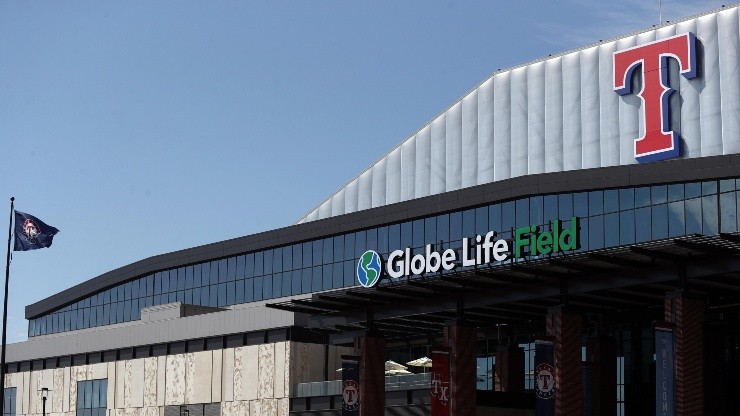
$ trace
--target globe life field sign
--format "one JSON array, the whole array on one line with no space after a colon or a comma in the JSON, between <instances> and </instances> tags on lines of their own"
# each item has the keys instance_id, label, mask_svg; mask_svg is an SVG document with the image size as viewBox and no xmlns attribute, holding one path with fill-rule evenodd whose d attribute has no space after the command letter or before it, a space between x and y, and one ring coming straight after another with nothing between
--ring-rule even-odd
<instances>
[{"instance_id":1,"label":"globe life field sign","mask_svg":"<svg viewBox=\"0 0 740 416\"><path fill-rule=\"evenodd\" d=\"M459 266L467 267L505 261L511 258L520 258L526 255L535 256L575 250L580 247L579 226L579 217L572 217L567 227L559 220L552 221L549 231L542 230L537 225L515 228L512 240L495 239L497 232L490 231L484 235L478 235L471 239L462 238L462 251L459 259L457 250L450 248L441 252L433 250L433 244L426 244L424 253L413 255L410 246L403 250L395 250L390 253L383 269L383 262L379 254L373 250L368 250L358 259L356 274L358 282L364 287L374 287L384 274L391 278L397 278L452 270Z\"/></svg>"}]
</instances>

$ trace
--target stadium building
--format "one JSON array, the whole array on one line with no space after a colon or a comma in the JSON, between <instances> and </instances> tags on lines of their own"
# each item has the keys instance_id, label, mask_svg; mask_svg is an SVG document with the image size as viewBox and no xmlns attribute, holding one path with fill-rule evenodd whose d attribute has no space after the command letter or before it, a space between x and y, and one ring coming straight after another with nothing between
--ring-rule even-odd
<instances>
[{"instance_id":1,"label":"stadium building","mask_svg":"<svg viewBox=\"0 0 740 416\"><path fill-rule=\"evenodd\" d=\"M8 346L4 415L150 416L171 415L456 415L740 415L740 203L740 31L738 7L733 5L494 73L291 226L145 259L98 276L26 307L29 340Z\"/></svg>"}]
</instances>

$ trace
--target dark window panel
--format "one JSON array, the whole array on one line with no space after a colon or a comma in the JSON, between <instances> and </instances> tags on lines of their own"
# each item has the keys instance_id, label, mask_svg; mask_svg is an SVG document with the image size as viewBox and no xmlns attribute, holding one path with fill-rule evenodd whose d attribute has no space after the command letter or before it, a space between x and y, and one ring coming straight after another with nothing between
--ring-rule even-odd
<instances>
[{"instance_id":1,"label":"dark window panel","mask_svg":"<svg viewBox=\"0 0 740 416\"><path fill-rule=\"evenodd\" d=\"M366 231L360 231L355 233L355 253L354 258L359 258L364 252L367 248L366 241ZM313 266L317 266L321 264L314 261ZM316 246L314 244L314 250L316 250ZM409 239L411 236L409 234ZM314 256L315 258L315 251Z\"/></svg>"},{"instance_id":2,"label":"dark window panel","mask_svg":"<svg viewBox=\"0 0 740 416\"><path fill-rule=\"evenodd\" d=\"M169 280L169 273L167 272L162 272L161 277L161 289L159 293L165 294L169 292L170 291ZM158 292L157 293L155 289L155 294L157 294Z\"/></svg>"},{"instance_id":3,"label":"dark window panel","mask_svg":"<svg viewBox=\"0 0 740 416\"><path fill-rule=\"evenodd\" d=\"M667 185L657 185L651 187L651 202L653 205L667 203Z\"/></svg>"},{"instance_id":4,"label":"dark window panel","mask_svg":"<svg viewBox=\"0 0 740 416\"><path fill-rule=\"evenodd\" d=\"M246 278L250 278L255 276L255 261L254 254L247 254L245 257L245 276Z\"/></svg>"},{"instance_id":5,"label":"dark window panel","mask_svg":"<svg viewBox=\"0 0 740 416\"><path fill-rule=\"evenodd\" d=\"M604 212L607 213L617 212L619 209L619 190L606 190L603 192L604 204Z\"/></svg>"},{"instance_id":6,"label":"dark window panel","mask_svg":"<svg viewBox=\"0 0 740 416\"><path fill-rule=\"evenodd\" d=\"M273 250L266 250L263 252L264 258L264 274L267 275L271 274L274 272L273 267L273 262L274 254L275 254Z\"/></svg>"},{"instance_id":7,"label":"dark window panel","mask_svg":"<svg viewBox=\"0 0 740 416\"><path fill-rule=\"evenodd\" d=\"M629 210L620 212L620 245L633 244L635 241L635 222L634 220L635 214L633 210Z\"/></svg>"},{"instance_id":8,"label":"dark window panel","mask_svg":"<svg viewBox=\"0 0 740 416\"><path fill-rule=\"evenodd\" d=\"M423 219L421 219L412 221L412 247L417 248L422 247L425 243L424 228L425 228Z\"/></svg>"},{"instance_id":9,"label":"dark window panel","mask_svg":"<svg viewBox=\"0 0 740 416\"><path fill-rule=\"evenodd\" d=\"M193 270L193 266L189 266L187 267L186 268L186 279L185 288L188 289L192 289L194 286Z\"/></svg>"},{"instance_id":10,"label":"dark window panel","mask_svg":"<svg viewBox=\"0 0 740 416\"><path fill-rule=\"evenodd\" d=\"M244 284L245 282L245 296L244 301L246 302L250 302L254 300L254 278L250 279L245 279Z\"/></svg>"},{"instance_id":11,"label":"dark window panel","mask_svg":"<svg viewBox=\"0 0 740 416\"><path fill-rule=\"evenodd\" d=\"M240 304L245 302L245 282L244 278L236 281L235 286L235 304Z\"/></svg>"},{"instance_id":12,"label":"dark window panel","mask_svg":"<svg viewBox=\"0 0 740 416\"><path fill-rule=\"evenodd\" d=\"M264 253L262 252L257 252L255 253L254 254L254 276L262 276L264 273Z\"/></svg>"},{"instance_id":13,"label":"dark window panel","mask_svg":"<svg viewBox=\"0 0 740 416\"><path fill-rule=\"evenodd\" d=\"M702 230L702 215L701 198L693 198L685 201L686 227L686 234L701 234ZM687 195L688 193L688 185L687 187Z\"/></svg>"},{"instance_id":14,"label":"dark window panel","mask_svg":"<svg viewBox=\"0 0 740 416\"><path fill-rule=\"evenodd\" d=\"M281 290L282 296L290 296L292 293L292 271L287 271L283 273L282 278L282 286Z\"/></svg>"},{"instance_id":15,"label":"dark window panel","mask_svg":"<svg viewBox=\"0 0 740 416\"><path fill-rule=\"evenodd\" d=\"M387 253L389 250L388 227L382 226L377 229L378 234L377 249L378 253ZM340 261L344 259L339 256L338 258L335 251L335 257L334 261Z\"/></svg>"},{"instance_id":16,"label":"dark window panel","mask_svg":"<svg viewBox=\"0 0 740 416\"><path fill-rule=\"evenodd\" d=\"M652 228L651 221L651 212L650 207L635 209L635 211L636 242L643 242L651 240L651 232Z\"/></svg>"},{"instance_id":17,"label":"dark window panel","mask_svg":"<svg viewBox=\"0 0 740 416\"><path fill-rule=\"evenodd\" d=\"M209 288L209 293L208 306L215 307L219 306L218 305L218 293L219 295L218 285L210 285Z\"/></svg>"},{"instance_id":18,"label":"dark window panel","mask_svg":"<svg viewBox=\"0 0 740 416\"><path fill-rule=\"evenodd\" d=\"M292 246L288 246L283 248L282 253L283 258L282 259L283 267L283 271L293 270L292 258L293 248Z\"/></svg>"},{"instance_id":19,"label":"dark window panel","mask_svg":"<svg viewBox=\"0 0 740 416\"><path fill-rule=\"evenodd\" d=\"M735 181L734 179L731 179L727 180L720 180L719 183L719 191L722 192L727 192L734 191L735 189Z\"/></svg>"},{"instance_id":20,"label":"dark window panel","mask_svg":"<svg viewBox=\"0 0 740 416\"><path fill-rule=\"evenodd\" d=\"M652 206L651 211L652 216L651 220L652 230L652 240L667 238L668 236L668 212L666 203Z\"/></svg>"},{"instance_id":21,"label":"dark window panel","mask_svg":"<svg viewBox=\"0 0 740 416\"><path fill-rule=\"evenodd\" d=\"M650 205L651 200L650 191L650 187L644 187L640 188L635 188L635 207L644 207Z\"/></svg>"},{"instance_id":22,"label":"dark window panel","mask_svg":"<svg viewBox=\"0 0 740 416\"><path fill-rule=\"evenodd\" d=\"M271 299L273 294L272 287L273 280L272 275L267 275L263 277L262 281L263 289L263 293L262 298L265 300Z\"/></svg>"},{"instance_id":23,"label":"dark window panel","mask_svg":"<svg viewBox=\"0 0 740 416\"><path fill-rule=\"evenodd\" d=\"M202 305L201 295L202 291L202 288L194 288L192 292L192 304L195 305Z\"/></svg>"},{"instance_id":24,"label":"dark window panel","mask_svg":"<svg viewBox=\"0 0 740 416\"><path fill-rule=\"evenodd\" d=\"M186 285L186 276L185 269L186 268L182 267L177 269L177 290L181 291L185 289Z\"/></svg>"},{"instance_id":25,"label":"dark window panel","mask_svg":"<svg viewBox=\"0 0 740 416\"><path fill-rule=\"evenodd\" d=\"M201 264L197 264L193 266L193 286L194 288L202 286L202 266Z\"/></svg>"},{"instance_id":26,"label":"dark window panel","mask_svg":"<svg viewBox=\"0 0 740 416\"><path fill-rule=\"evenodd\" d=\"M304 242L302 245L302 256L303 260L302 265L304 267L310 267L312 264L313 259L312 250L312 243L310 242Z\"/></svg>"},{"instance_id":27,"label":"dark window panel","mask_svg":"<svg viewBox=\"0 0 740 416\"><path fill-rule=\"evenodd\" d=\"M332 283L332 288L339 288L343 287L344 282L343 273L343 262L338 262L331 265L327 267L332 267L333 271L332 274L333 278Z\"/></svg>"},{"instance_id":28,"label":"dark window panel","mask_svg":"<svg viewBox=\"0 0 740 416\"><path fill-rule=\"evenodd\" d=\"M282 296L282 279L283 273L274 273L272 276L272 298L278 298Z\"/></svg>"},{"instance_id":29,"label":"dark window panel","mask_svg":"<svg viewBox=\"0 0 740 416\"><path fill-rule=\"evenodd\" d=\"M436 237L434 241L435 243L439 243L440 240L447 241L450 239L450 218L449 214L443 214L436 217ZM393 250L399 249L399 246L394 246L391 244L389 248L389 252Z\"/></svg>"},{"instance_id":30,"label":"dark window panel","mask_svg":"<svg viewBox=\"0 0 740 416\"><path fill-rule=\"evenodd\" d=\"M193 301L193 289L187 289L183 292L185 293L185 298L184 302L187 304L194 304Z\"/></svg>"},{"instance_id":31,"label":"dark window panel","mask_svg":"<svg viewBox=\"0 0 740 416\"><path fill-rule=\"evenodd\" d=\"M679 201L675 202L667 203L668 223L668 233L669 237L673 237L682 236L686 234L684 205L684 201ZM670 187L669 189L669 200L670 198Z\"/></svg>"},{"instance_id":32,"label":"dark window panel","mask_svg":"<svg viewBox=\"0 0 740 416\"><path fill-rule=\"evenodd\" d=\"M302 281L301 285L303 294L310 293L311 293L312 289L312 270L311 268L307 268L302 270Z\"/></svg>"},{"instance_id":33,"label":"dark window panel","mask_svg":"<svg viewBox=\"0 0 740 416\"><path fill-rule=\"evenodd\" d=\"M701 183L697 182L693 183L686 183L685 186L685 199L689 199L701 196Z\"/></svg>"},{"instance_id":34,"label":"dark window panel","mask_svg":"<svg viewBox=\"0 0 740 416\"><path fill-rule=\"evenodd\" d=\"M333 278L332 273L333 269L331 264L322 266L322 290L327 290L333 288Z\"/></svg>"},{"instance_id":35,"label":"dark window panel","mask_svg":"<svg viewBox=\"0 0 740 416\"><path fill-rule=\"evenodd\" d=\"M588 216L589 210L588 205L589 193L583 192L579 193L573 194L573 212L576 217L584 217Z\"/></svg>"},{"instance_id":36,"label":"dark window panel","mask_svg":"<svg viewBox=\"0 0 740 416\"><path fill-rule=\"evenodd\" d=\"M703 196L712 195L717 193L717 181L706 181L701 183L702 193Z\"/></svg>"},{"instance_id":37,"label":"dark window panel","mask_svg":"<svg viewBox=\"0 0 740 416\"><path fill-rule=\"evenodd\" d=\"M295 269L299 269L302 267L303 263L303 255L302 249L303 251L303 245L301 244L296 244L292 246L293 248L293 268Z\"/></svg>"},{"instance_id":38,"label":"dark window panel","mask_svg":"<svg viewBox=\"0 0 740 416\"><path fill-rule=\"evenodd\" d=\"M263 299L263 277L259 276L252 279L253 283L253 293L254 301L258 301Z\"/></svg>"},{"instance_id":39,"label":"dark window panel","mask_svg":"<svg viewBox=\"0 0 740 416\"><path fill-rule=\"evenodd\" d=\"M558 205L559 215L558 215L560 219L564 219L569 218L573 216L573 194L562 194L558 196Z\"/></svg>"},{"instance_id":40,"label":"dark window panel","mask_svg":"<svg viewBox=\"0 0 740 416\"><path fill-rule=\"evenodd\" d=\"M236 263L237 259L236 257L232 257L228 259L227 260L227 281L231 282L235 280L236 278L236 274L237 268Z\"/></svg>"},{"instance_id":41,"label":"dark window panel","mask_svg":"<svg viewBox=\"0 0 740 416\"><path fill-rule=\"evenodd\" d=\"M667 198L668 202L672 202L682 200L684 199L684 184L673 184L667 186Z\"/></svg>"},{"instance_id":42,"label":"dark window panel","mask_svg":"<svg viewBox=\"0 0 740 416\"><path fill-rule=\"evenodd\" d=\"M721 232L733 232L737 231L737 216L736 197L735 192L728 192L720 195L720 216ZM733 188L734 186L734 180L733 182Z\"/></svg>"},{"instance_id":43,"label":"dark window panel","mask_svg":"<svg viewBox=\"0 0 740 416\"><path fill-rule=\"evenodd\" d=\"M413 227L411 222L408 221L400 224L400 245L395 249L404 249L407 247L413 247ZM354 259L357 259L362 253L362 251L356 249Z\"/></svg>"},{"instance_id":44,"label":"dark window panel","mask_svg":"<svg viewBox=\"0 0 740 416\"><path fill-rule=\"evenodd\" d=\"M316 266L312 268L312 281L311 288L313 292L321 291L323 287L322 270L321 266Z\"/></svg>"},{"instance_id":45,"label":"dark window panel","mask_svg":"<svg viewBox=\"0 0 740 416\"><path fill-rule=\"evenodd\" d=\"M462 230L462 238L474 238L475 234L475 209L470 209L472 210L467 210L463 211L462 216L462 223L463 221Z\"/></svg>"},{"instance_id":46,"label":"dark window panel","mask_svg":"<svg viewBox=\"0 0 740 416\"><path fill-rule=\"evenodd\" d=\"M702 224L703 234L708 235L713 235L718 234L718 208L717 203L718 203L716 195L711 195L709 196L702 197L702 208L703 214L702 216L703 220Z\"/></svg>"},{"instance_id":47,"label":"dark window panel","mask_svg":"<svg viewBox=\"0 0 740 416\"><path fill-rule=\"evenodd\" d=\"M334 255L334 261L339 261L344 260L344 251L345 239L343 235L333 237Z\"/></svg>"},{"instance_id":48,"label":"dark window panel","mask_svg":"<svg viewBox=\"0 0 740 416\"><path fill-rule=\"evenodd\" d=\"M245 267L246 259L244 255L236 257L236 265L235 280L242 279L245 277Z\"/></svg>"},{"instance_id":49,"label":"dark window panel","mask_svg":"<svg viewBox=\"0 0 740 416\"><path fill-rule=\"evenodd\" d=\"M301 279L302 271L303 270L300 269L292 271L292 294L294 295L301 294Z\"/></svg>"},{"instance_id":50,"label":"dark window panel","mask_svg":"<svg viewBox=\"0 0 740 416\"><path fill-rule=\"evenodd\" d=\"M219 261L211 261L210 264L210 274L209 285L213 285L218 284L219 278Z\"/></svg>"},{"instance_id":51,"label":"dark window panel","mask_svg":"<svg viewBox=\"0 0 740 416\"><path fill-rule=\"evenodd\" d=\"M542 196L537 196L529 198L530 212L529 220L529 224L543 225L553 220L555 218L544 218L544 200ZM486 226L483 230L478 232L479 234L484 235L488 231ZM486 219L488 216L486 212ZM477 221L479 219L476 217Z\"/></svg>"},{"instance_id":52,"label":"dark window panel","mask_svg":"<svg viewBox=\"0 0 740 416\"><path fill-rule=\"evenodd\" d=\"M529 220L529 198L524 198L515 201L515 221L514 228L522 227L530 225Z\"/></svg>"},{"instance_id":53,"label":"dark window panel","mask_svg":"<svg viewBox=\"0 0 740 416\"><path fill-rule=\"evenodd\" d=\"M226 294L226 298L225 305L234 305L235 303L235 282L231 281L226 283L225 288Z\"/></svg>"},{"instance_id":54,"label":"dark window panel","mask_svg":"<svg viewBox=\"0 0 740 416\"><path fill-rule=\"evenodd\" d=\"M312 263L314 266L322 264L323 245L323 241L321 240L316 240L312 242L313 249L312 247L313 256Z\"/></svg>"}]
</instances>

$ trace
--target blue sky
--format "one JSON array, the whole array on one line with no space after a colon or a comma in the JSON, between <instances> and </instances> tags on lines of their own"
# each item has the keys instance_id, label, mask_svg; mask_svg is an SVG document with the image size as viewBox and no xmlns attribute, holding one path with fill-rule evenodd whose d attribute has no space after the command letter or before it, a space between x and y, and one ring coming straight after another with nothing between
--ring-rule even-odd
<instances>
[{"instance_id":1,"label":"blue sky","mask_svg":"<svg viewBox=\"0 0 740 416\"><path fill-rule=\"evenodd\" d=\"M25 306L105 272L150 256L290 225L494 71L640 29L658 22L658 1L433 1L173 1L49 1L0 0L0 216L0 229L6 230L10 196L16 196L16 209L33 214L61 230L50 249L15 254L11 269L8 338L11 343L26 338ZM721 1L663 0L663 20L671 20L721 6Z\"/></svg>"}]
</instances>

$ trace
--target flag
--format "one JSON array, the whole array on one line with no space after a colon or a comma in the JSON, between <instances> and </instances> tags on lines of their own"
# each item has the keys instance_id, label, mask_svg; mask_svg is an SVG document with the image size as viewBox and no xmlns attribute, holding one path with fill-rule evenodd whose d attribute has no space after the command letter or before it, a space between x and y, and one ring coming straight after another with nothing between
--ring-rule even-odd
<instances>
[{"instance_id":1,"label":"flag","mask_svg":"<svg viewBox=\"0 0 740 416\"><path fill-rule=\"evenodd\" d=\"M53 236L60 231L56 228L48 225L34 216L15 210L15 232L14 251L26 251L49 247L52 245Z\"/></svg>"}]
</instances>

